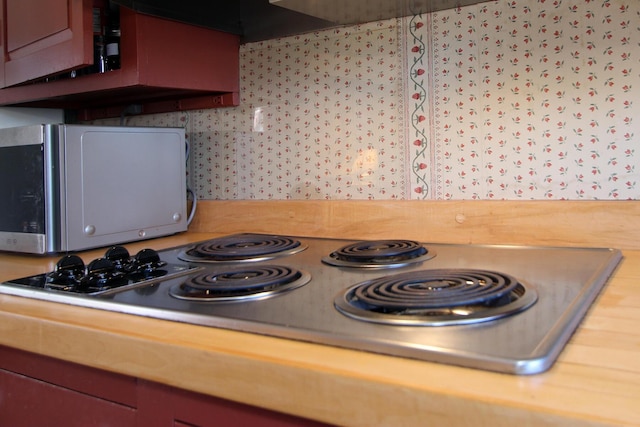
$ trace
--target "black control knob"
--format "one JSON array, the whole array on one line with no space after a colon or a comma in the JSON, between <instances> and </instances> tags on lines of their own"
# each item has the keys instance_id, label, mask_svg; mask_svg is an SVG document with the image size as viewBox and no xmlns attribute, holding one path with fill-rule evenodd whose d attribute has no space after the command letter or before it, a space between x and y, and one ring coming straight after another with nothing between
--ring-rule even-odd
<instances>
[{"instance_id":1,"label":"black control knob","mask_svg":"<svg viewBox=\"0 0 640 427\"><path fill-rule=\"evenodd\" d=\"M106 258L99 258L90 262L87 266L87 272L80 282L79 291L90 293L122 286L126 283L125 275L117 270L115 264L110 260Z\"/></svg>"},{"instance_id":2,"label":"black control knob","mask_svg":"<svg viewBox=\"0 0 640 427\"><path fill-rule=\"evenodd\" d=\"M130 269L131 259L129 251L125 247L121 246L113 246L107 250L105 254L105 258L109 260L113 263L116 270L121 271L127 271Z\"/></svg>"},{"instance_id":3,"label":"black control knob","mask_svg":"<svg viewBox=\"0 0 640 427\"><path fill-rule=\"evenodd\" d=\"M85 265L83 260L79 256L75 255L67 255L62 258L56 263L55 272L63 272L72 273L79 276L83 275L85 270Z\"/></svg>"},{"instance_id":4,"label":"black control knob","mask_svg":"<svg viewBox=\"0 0 640 427\"><path fill-rule=\"evenodd\" d=\"M103 275L115 272L115 267L114 263L110 260L106 258L97 258L89 263L87 267L87 275Z\"/></svg>"},{"instance_id":5,"label":"black control knob","mask_svg":"<svg viewBox=\"0 0 640 427\"><path fill-rule=\"evenodd\" d=\"M138 265L154 265L160 263L160 257L156 250L150 249L143 249L135 255L135 260Z\"/></svg>"},{"instance_id":6,"label":"black control knob","mask_svg":"<svg viewBox=\"0 0 640 427\"><path fill-rule=\"evenodd\" d=\"M48 274L46 278L46 286L52 289L63 290L69 290L75 288L85 273L85 265L82 259L75 255L67 255L59 260L56 264L54 271Z\"/></svg>"},{"instance_id":7,"label":"black control knob","mask_svg":"<svg viewBox=\"0 0 640 427\"><path fill-rule=\"evenodd\" d=\"M167 264L161 260L158 252L152 249L143 249L137 253L134 258L135 269L136 273L141 274L145 277L158 277L166 274L166 271L159 269Z\"/></svg>"}]
</instances>

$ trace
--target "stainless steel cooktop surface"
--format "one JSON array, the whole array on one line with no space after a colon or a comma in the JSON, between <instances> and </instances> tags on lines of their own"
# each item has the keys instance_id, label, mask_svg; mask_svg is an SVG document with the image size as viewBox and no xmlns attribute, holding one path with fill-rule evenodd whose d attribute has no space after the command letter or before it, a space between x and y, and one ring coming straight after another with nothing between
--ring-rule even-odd
<instances>
[{"instance_id":1,"label":"stainless steel cooktop surface","mask_svg":"<svg viewBox=\"0 0 640 427\"><path fill-rule=\"evenodd\" d=\"M361 241L246 234L240 234L201 243L216 259L200 259L193 253L199 244L159 251L161 274L151 273L143 280L115 288L70 293L57 287L27 285L35 281L23 279L0 284L0 293L4 293L106 310L299 340L402 357L516 374L533 374L545 371L552 365L621 259L621 251L605 248L570 248L436 244L401 240ZM253 252L261 253L261 238L274 241L278 252L254 256Z\"/></svg>"}]
</instances>

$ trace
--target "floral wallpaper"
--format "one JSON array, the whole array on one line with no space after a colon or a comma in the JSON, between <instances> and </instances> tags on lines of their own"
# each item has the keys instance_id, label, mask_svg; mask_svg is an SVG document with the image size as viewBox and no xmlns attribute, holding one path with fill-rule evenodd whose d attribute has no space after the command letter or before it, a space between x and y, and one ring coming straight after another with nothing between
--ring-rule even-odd
<instances>
[{"instance_id":1,"label":"floral wallpaper","mask_svg":"<svg viewBox=\"0 0 640 427\"><path fill-rule=\"evenodd\" d=\"M503 0L425 17L413 17L409 25L410 37L418 48L413 60L413 76L423 69L429 69L429 80L416 83L416 95L425 84L428 88L430 125L424 131L431 143L431 197L447 199L613 199L638 198L640 191L638 180L640 123L634 122L634 98L640 84L640 2L631 0ZM419 159L427 159L421 153L414 158L414 195L426 193L425 175ZM429 59L419 55L426 39Z\"/></svg>"},{"instance_id":2,"label":"floral wallpaper","mask_svg":"<svg viewBox=\"0 0 640 427\"><path fill-rule=\"evenodd\" d=\"M462 8L329 30L241 46L241 105L237 107L129 118L130 124L186 127L190 145L189 184L202 199L640 199L640 124L634 113L640 78L640 2L636 0L497 0Z\"/></svg>"}]
</instances>

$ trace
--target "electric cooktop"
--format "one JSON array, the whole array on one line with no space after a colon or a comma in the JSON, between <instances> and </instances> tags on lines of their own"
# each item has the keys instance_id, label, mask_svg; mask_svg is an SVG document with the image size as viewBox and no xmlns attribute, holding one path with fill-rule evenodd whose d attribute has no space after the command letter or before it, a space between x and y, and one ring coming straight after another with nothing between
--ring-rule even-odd
<instances>
[{"instance_id":1,"label":"electric cooktop","mask_svg":"<svg viewBox=\"0 0 640 427\"><path fill-rule=\"evenodd\" d=\"M14 295L193 324L230 329L390 355L516 374L535 374L549 369L622 258L617 249L440 244L399 239L377 240L344 240L243 233L160 251L148 249L132 255L121 245L107 250L104 256L87 264L75 254L61 258L54 272L0 283L0 292Z\"/></svg>"}]
</instances>

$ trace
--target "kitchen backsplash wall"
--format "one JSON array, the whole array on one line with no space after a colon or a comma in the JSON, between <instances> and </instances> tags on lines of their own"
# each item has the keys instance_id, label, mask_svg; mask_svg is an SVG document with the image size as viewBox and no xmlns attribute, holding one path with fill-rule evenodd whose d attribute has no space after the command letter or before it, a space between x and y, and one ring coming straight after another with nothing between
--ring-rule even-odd
<instances>
[{"instance_id":1,"label":"kitchen backsplash wall","mask_svg":"<svg viewBox=\"0 0 640 427\"><path fill-rule=\"evenodd\" d=\"M432 196L437 198L564 199L637 199L640 195L638 181L640 124L634 116L640 79L640 2L632 0L504 0L456 11L436 14L429 19L414 18L409 25L410 40L416 40L416 46L429 35L432 48L426 61L419 54L415 56L416 68L429 70L429 78L417 82L415 93L422 97L421 87L425 87L431 108L427 135ZM418 171L414 157L413 170Z\"/></svg>"},{"instance_id":2,"label":"kitchen backsplash wall","mask_svg":"<svg viewBox=\"0 0 640 427\"><path fill-rule=\"evenodd\" d=\"M640 199L640 145L640 122L634 113L640 86L640 2L636 0L499 0L469 7L243 45L241 49L241 103L239 107L128 118L130 124L186 127L190 144L190 184L200 199Z\"/></svg>"}]
</instances>

